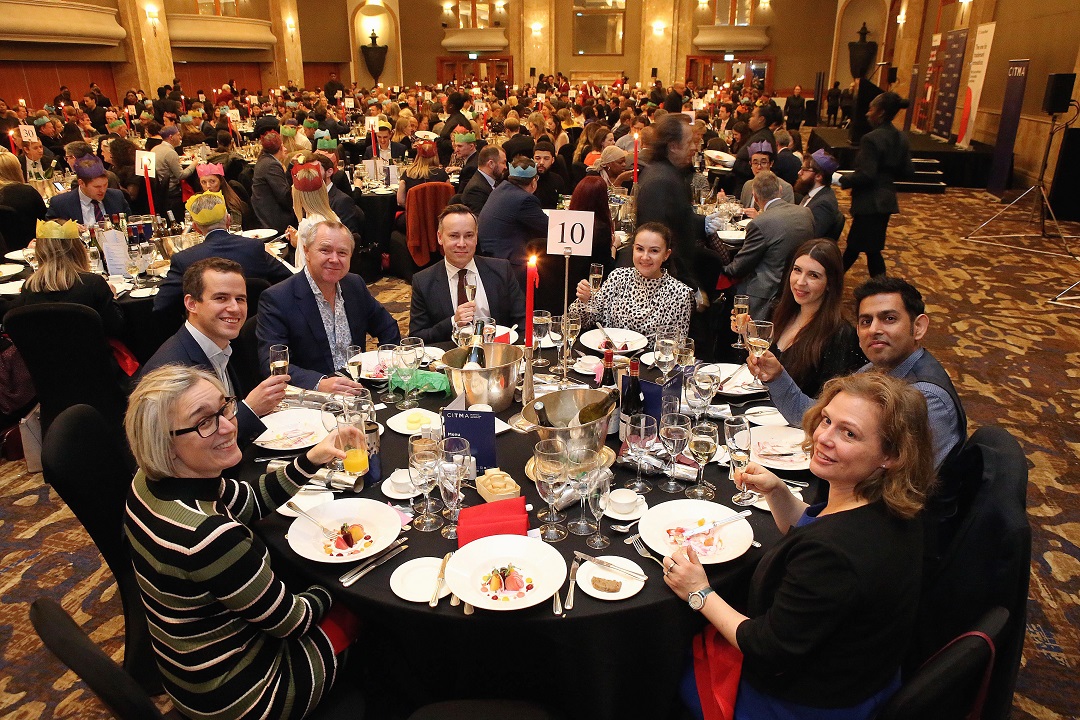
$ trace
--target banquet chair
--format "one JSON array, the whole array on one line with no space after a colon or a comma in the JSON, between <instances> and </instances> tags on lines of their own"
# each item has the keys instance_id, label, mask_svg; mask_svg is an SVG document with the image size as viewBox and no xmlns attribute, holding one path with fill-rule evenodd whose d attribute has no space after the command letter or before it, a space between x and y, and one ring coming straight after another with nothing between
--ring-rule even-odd
<instances>
[{"instance_id":1,"label":"banquet chair","mask_svg":"<svg viewBox=\"0 0 1080 720\"><path fill-rule=\"evenodd\" d=\"M996 641L1009 619L1009 612L1001 607L994 607L982 616L970 631L957 637L931 657L887 702L876 717L876 720L976 720L982 717L982 710L994 663Z\"/></svg>"},{"instance_id":2,"label":"banquet chair","mask_svg":"<svg viewBox=\"0 0 1080 720\"><path fill-rule=\"evenodd\" d=\"M36 235L36 218L24 213L20 213L10 206L0 205L0 226L3 230L6 248L5 252L25 248Z\"/></svg>"},{"instance_id":3,"label":"banquet chair","mask_svg":"<svg viewBox=\"0 0 1080 720\"><path fill-rule=\"evenodd\" d=\"M126 405L128 389L105 336L100 317L91 307L73 303L40 303L12 309L4 316L4 326L23 358L36 388L41 407L41 425L44 433L55 419L64 409L84 402L97 408L111 426L119 428Z\"/></svg>"},{"instance_id":4,"label":"banquet chair","mask_svg":"<svg viewBox=\"0 0 1080 720\"><path fill-rule=\"evenodd\" d=\"M524 701L488 699L484 700L461 700L437 702L422 707L411 714L407 720L503 720L508 717L517 720L560 720L561 716L554 714L539 706Z\"/></svg>"},{"instance_id":5,"label":"banquet chair","mask_svg":"<svg viewBox=\"0 0 1080 720\"><path fill-rule=\"evenodd\" d=\"M146 691L154 694L160 691L160 679L154 657L144 608L123 529L126 498L135 469L135 463L118 429L106 423L102 414L89 405L81 404L66 409L58 416L45 436L42 449L42 470L44 479L57 493L87 531L116 580L124 614L125 636L123 669Z\"/></svg>"},{"instance_id":6,"label":"banquet chair","mask_svg":"<svg viewBox=\"0 0 1080 720\"><path fill-rule=\"evenodd\" d=\"M1009 618L999 636L984 714L988 720L1006 718L1010 711L1024 642L1031 557L1031 530L1026 513L1028 463L1017 441L1003 428L989 426L978 428L965 445L966 463L959 484L954 528L938 559L931 558L924 567L923 588L916 630L904 667L909 673L945 642L971 626L987 610L998 605L1008 610Z\"/></svg>"}]
</instances>

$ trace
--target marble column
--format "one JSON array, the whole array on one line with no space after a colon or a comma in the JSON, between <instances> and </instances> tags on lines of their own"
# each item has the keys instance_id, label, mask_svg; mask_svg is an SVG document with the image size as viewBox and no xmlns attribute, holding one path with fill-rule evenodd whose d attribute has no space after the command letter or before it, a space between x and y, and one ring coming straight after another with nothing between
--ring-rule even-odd
<instances>
[{"instance_id":1,"label":"marble column","mask_svg":"<svg viewBox=\"0 0 1080 720\"><path fill-rule=\"evenodd\" d=\"M304 82L303 57L299 31L299 19L296 0L269 0L269 12L271 23L271 30L278 40L273 49L274 62L261 64L262 86L268 89L286 85L289 80L293 80L301 87Z\"/></svg>"},{"instance_id":2,"label":"marble column","mask_svg":"<svg viewBox=\"0 0 1080 720\"><path fill-rule=\"evenodd\" d=\"M163 3L152 0L118 0L120 24L127 30L127 36L123 42L129 61L124 63L114 63L113 74L118 92L121 96L129 88L142 88L153 98L155 88L170 83L174 77L173 58L166 15Z\"/></svg>"}]
</instances>

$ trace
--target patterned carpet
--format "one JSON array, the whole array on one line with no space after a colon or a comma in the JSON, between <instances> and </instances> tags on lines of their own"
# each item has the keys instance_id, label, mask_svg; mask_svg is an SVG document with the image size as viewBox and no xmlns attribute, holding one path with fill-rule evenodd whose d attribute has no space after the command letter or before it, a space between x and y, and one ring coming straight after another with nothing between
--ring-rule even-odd
<instances>
[{"instance_id":1,"label":"patterned carpet","mask_svg":"<svg viewBox=\"0 0 1080 720\"><path fill-rule=\"evenodd\" d=\"M945 196L902 195L903 213L893 219L886 256L889 272L913 280L927 298L931 324L927 345L954 377L973 427L998 423L1012 432L1023 444L1032 469L1027 503L1034 532L1028 634L1016 697L1014 717L1044 720L1080 717L1080 698L1075 681L1080 655L1080 462L1080 310L1047 302L1080 278L1080 262L1068 258L972 243L961 237L1001 208L982 192L951 190ZM27 621L28 605L43 594L58 599L99 645L118 660L122 654L122 617L111 576L70 511L41 482L40 475L27 475L21 462L0 465L0 720L39 718L103 718L110 717L85 687L44 649ZM372 288L406 328L409 289L399 281L386 278ZM1022 230L1025 213L1019 209L986 234ZM1061 253L1061 240L1026 240L1027 248ZM850 286L866 278L864 260L850 272ZM1078 233L1074 223L1065 232Z\"/></svg>"}]
</instances>

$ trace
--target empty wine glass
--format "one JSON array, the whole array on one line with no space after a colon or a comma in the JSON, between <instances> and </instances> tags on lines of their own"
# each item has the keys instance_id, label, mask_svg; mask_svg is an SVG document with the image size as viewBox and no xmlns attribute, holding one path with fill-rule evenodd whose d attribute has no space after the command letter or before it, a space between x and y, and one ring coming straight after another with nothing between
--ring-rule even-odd
<instances>
[{"instance_id":1,"label":"empty wine glass","mask_svg":"<svg viewBox=\"0 0 1080 720\"><path fill-rule=\"evenodd\" d=\"M421 432L411 435L408 441L408 453L410 461L415 454L422 452L437 453L437 439L432 438L429 432ZM442 506L440 500L423 495L411 505L414 512L420 514L430 514L440 510Z\"/></svg>"},{"instance_id":2,"label":"empty wine glass","mask_svg":"<svg viewBox=\"0 0 1080 720\"><path fill-rule=\"evenodd\" d=\"M471 455L469 442L463 437L446 437L438 443L439 465L439 487L443 503L450 512L450 523L441 530L441 535L448 539L457 539L457 527L458 515L463 505L464 498L462 484L469 471Z\"/></svg>"},{"instance_id":3,"label":"empty wine glass","mask_svg":"<svg viewBox=\"0 0 1080 720\"><path fill-rule=\"evenodd\" d=\"M132 279L134 289L140 288L139 279L141 253L138 245L128 246L126 270ZM31 251L27 260L36 271L36 255ZM26 251L24 251L24 258L28 257Z\"/></svg>"},{"instance_id":4,"label":"empty wine glass","mask_svg":"<svg viewBox=\"0 0 1080 720\"><path fill-rule=\"evenodd\" d=\"M671 331L659 331L654 342L654 366L663 373L660 381L662 385L666 383L671 372L674 368L676 363L676 352L679 341L678 333Z\"/></svg>"},{"instance_id":5,"label":"empty wine glass","mask_svg":"<svg viewBox=\"0 0 1080 720\"><path fill-rule=\"evenodd\" d=\"M635 480L626 482L624 487L633 490L639 494L645 494L651 491L652 487L641 478L641 464L649 449L657 438L657 426L656 419L649 415L644 414L632 415L628 421L626 432L626 441L631 454L636 461L637 473Z\"/></svg>"},{"instance_id":6,"label":"empty wine glass","mask_svg":"<svg viewBox=\"0 0 1080 720\"><path fill-rule=\"evenodd\" d=\"M550 360L539 357L544 339L548 337L552 324L552 317L550 312L541 310L533 312L533 335L534 357L532 364L533 367L546 367L550 365Z\"/></svg>"},{"instance_id":7,"label":"empty wine glass","mask_svg":"<svg viewBox=\"0 0 1080 720\"><path fill-rule=\"evenodd\" d=\"M668 478L656 486L665 493L677 493L685 490L685 486L674 479L674 468L677 463L677 458L686 448L690 437L691 419L686 415L679 413L671 413L662 415L659 428L659 437L669 455Z\"/></svg>"},{"instance_id":8,"label":"empty wine glass","mask_svg":"<svg viewBox=\"0 0 1080 720\"><path fill-rule=\"evenodd\" d=\"M760 359L770 347L773 333L773 322L752 320L746 324L746 342L755 357ZM756 389L766 389L759 379L755 376L753 382L747 386Z\"/></svg>"},{"instance_id":9,"label":"empty wine glass","mask_svg":"<svg viewBox=\"0 0 1080 720\"><path fill-rule=\"evenodd\" d=\"M749 317L749 295L737 295L734 297L733 314L737 324L737 341L730 346L733 348L742 350L747 348L743 341L746 330L746 322Z\"/></svg>"},{"instance_id":10,"label":"empty wine glass","mask_svg":"<svg viewBox=\"0 0 1080 720\"><path fill-rule=\"evenodd\" d=\"M587 488L588 506L596 521L596 532L585 542L591 549L602 549L609 546L609 539L601 534L601 519L604 513L610 491L611 474L607 471L595 472Z\"/></svg>"},{"instance_id":11,"label":"empty wine glass","mask_svg":"<svg viewBox=\"0 0 1080 720\"><path fill-rule=\"evenodd\" d=\"M392 380L395 374L394 359L394 351L397 346L394 344L384 344L379 346L378 351L378 355L379 363L386 377L386 385L383 391L382 396L383 401L388 404L393 404L403 399L403 396L394 392L392 388Z\"/></svg>"},{"instance_id":12,"label":"empty wine glass","mask_svg":"<svg viewBox=\"0 0 1080 720\"><path fill-rule=\"evenodd\" d=\"M321 409L321 417L322 423L325 429L330 432L337 428L337 418L344 413L345 409L344 403L342 399L335 398L322 404ZM343 470L343 462L340 458L336 458L330 463L329 468L335 471L339 471Z\"/></svg>"},{"instance_id":13,"label":"empty wine glass","mask_svg":"<svg viewBox=\"0 0 1080 720\"><path fill-rule=\"evenodd\" d=\"M729 477L734 483L735 471L745 468L750 458L751 436L749 424L745 416L740 415L730 417L725 419L724 428L725 442L729 451ZM747 489L744 482L739 492L732 497L732 502L737 505L742 506L752 505L762 497L759 493Z\"/></svg>"},{"instance_id":14,"label":"empty wine glass","mask_svg":"<svg viewBox=\"0 0 1080 720\"><path fill-rule=\"evenodd\" d=\"M574 486L580 496L581 516L568 524L568 530L573 534L583 536L592 534L596 529L596 523L586 517L586 505L588 485L599 463L599 455L596 451L586 448L573 448L567 452L569 482Z\"/></svg>"},{"instance_id":15,"label":"empty wine glass","mask_svg":"<svg viewBox=\"0 0 1080 720\"><path fill-rule=\"evenodd\" d=\"M425 357L425 351L424 342L421 338L409 336L401 339L399 347L410 348L416 353L416 363L414 370L420 367ZM405 399L414 403L414 407L420 392L419 386L410 391L405 391Z\"/></svg>"},{"instance_id":16,"label":"empty wine glass","mask_svg":"<svg viewBox=\"0 0 1080 720\"><path fill-rule=\"evenodd\" d=\"M695 422L700 421L702 414L710 404L716 392L719 379L715 374L698 368L687 381L685 387L686 403L694 414Z\"/></svg>"},{"instance_id":17,"label":"empty wine glass","mask_svg":"<svg viewBox=\"0 0 1080 720\"><path fill-rule=\"evenodd\" d=\"M409 462L410 480L415 488L424 494L424 507L426 507L430 491L434 488L439 476L439 461L437 452L424 450L413 453ZM425 510L420 515L413 518L412 525L417 531L428 532L436 530L443 526L444 522L442 518L437 515Z\"/></svg>"},{"instance_id":18,"label":"empty wine glass","mask_svg":"<svg viewBox=\"0 0 1080 720\"><path fill-rule=\"evenodd\" d=\"M555 503L562 488L566 481L568 462L565 444L561 440L553 439L539 441L534 447L534 466L537 479L537 488L542 499L549 504L548 513L549 521L540 527L541 537L544 541L551 543L558 542L566 538L568 534L566 529L549 520L556 515Z\"/></svg>"},{"instance_id":19,"label":"empty wine glass","mask_svg":"<svg viewBox=\"0 0 1080 720\"><path fill-rule=\"evenodd\" d=\"M409 397L408 386L412 379L419 362L415 348L410 347L396 346L393 352L393 366L401 381L403 390L403 399L394 406L401 411L417 407L417 402Z\"/></svg>"},{"instance_id":20,"label":"empty wine glass","mask_svg":"<svg viewBox=\"0 0 1080 720\"><path fill-rule=\"evenodd\" d=\"M688 450L693 458L699 465L697 484L686 489L685 494L687 498L696 499L712 500L715 496L712 490L704 484L703 475L705 465L715 456L718 446L718 427L712 422L703 422L695 425L691 428Z\"/></svg>"}]
</instances>

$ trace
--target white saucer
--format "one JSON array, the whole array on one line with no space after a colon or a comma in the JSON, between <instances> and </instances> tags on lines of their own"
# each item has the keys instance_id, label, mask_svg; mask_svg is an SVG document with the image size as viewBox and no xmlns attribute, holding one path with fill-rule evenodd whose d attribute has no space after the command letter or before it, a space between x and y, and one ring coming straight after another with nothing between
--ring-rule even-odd
<instances>
[{"instance_id":1,"label":"white saucer","mask_svg":"<svg viewBox=\"0 0 1080 720\"><path fill-rule=\"evenodd\" d=\"M649 507L647 500L644 499L643 495L642 500L633 512L627 513L621 513L605 507L604 515L609 518L621 521L630 521L639 519Z\"/></svg>"},{"instance_id":2,"label":"white saucer","mask_svg":"<svg viewBox=\"0 0 1080 720\"><path fill-rule=\"evenodd\" d=\"M771 509L766 498L763 495L760 500L752 504L752 507L765 511L771 512ZM797 500L804 500L800 489L788 487Z\"/></svg>"},{"instance_id":3,"label":"white saucer","mask_svg":"<svg viewBox=\"0 0 1080 720\"><path fill-rule=\"evenodd\" d=\"M571 368L576 372L586 375L595 375L596 367L604 362L602 358L586 355L579 358Z\"/></svg>"},{"instance_id":4,"label":"white saucer","mask_svg":"<svg viewBox=\"0 0 1080 720\"><path fill-rule=\"evenodd\" d=\"M442 558L434 557L422 557L407 561L395 569L390 579L391 590L401 599L411 602L429 602L435 589L439 571L442 564ZM451 593L449 586L444 582L440 590L439 598L445 597Z\"/></svg>"},{"instance_id":5,"label":"white saucer","mask_svg":"<svg viewBox=\"0 0 1080 720\"><path fill-rule=\"evenodd\" d=\"M654 352L650 351L642 354L639 358L641 364L649 366L653 365L655 357Z\"/></svg>"},{"instance_id":6,"label":"white saucer","mask_svg":"<svg viewBox=\"0 0 1080 720\"><path fill-rule=\"evenodd\" d=\"M157 294L159 288L155 287L143 288L134 289L129 292L129 297L140 298L150 297Z\"/></svg>"},{"instance_id":7,"label":"white saucer","mask_svg":"<svg viewBox=\"0 0 1080 720\"><path fill-rule=\"evenodd\" d=\"M403 473L408 474L408 469L397 469L381 483L380 488L383 494L390 498L400 500L407 500L420 494L419 490L413 489L411 493L402 493L395 490L391 479L395 473Z\"/></svg>"},{"instance_id":8,"label":"white saucer","mask_svg":"<svg viewBox=\"0 0 1080 720\"><path fill-rule=\"evenodd\" d=\"M765 412L763 408L760 407L751 409L756 412L744 413L744 415L749 422L755 425L764 426L784 426L789 424L780 412L774 408L767 408L771 412Z\"/></svg>"},{"instance_id":9,"label":"white saucer","mask_svg":"<svg viewBox=\"0 0 1080 720\"><path fill-rule=\"evenodd\" d=\"M307 511L317 506L334 499L334 495L331 491L318 492L305 491L298 492L293 496L292 501L303 510ZM298 517L297 513L283 504L277 508L277 512L288 517Z\"/></svg>"},{"instance_id":10,"label":"white saucer","mask_svg":"<svg viewBox=\"0 0 1080 720\"><path fill-rule=\"evenodd\" d=\"M599 566L590 562L585 562L580 565L576 578L578 587L586 594L597 599L611 601L627 599L637 594L644 586L644 582ZM635 562L625 557L604 555L597 558L626 569L638 572L645 576L644 570ZM595 576L606 579L617 580L623 584L620 590L614 593L602 592L592 587L591 580Z\"/></svg>"}]
</instances>

